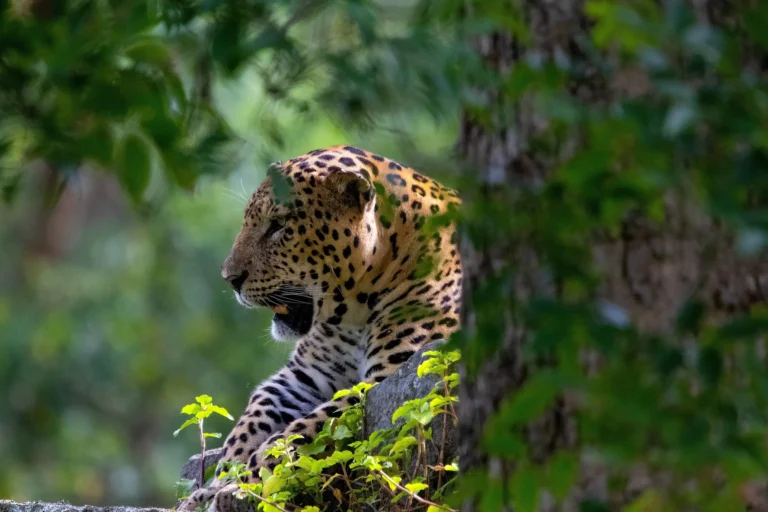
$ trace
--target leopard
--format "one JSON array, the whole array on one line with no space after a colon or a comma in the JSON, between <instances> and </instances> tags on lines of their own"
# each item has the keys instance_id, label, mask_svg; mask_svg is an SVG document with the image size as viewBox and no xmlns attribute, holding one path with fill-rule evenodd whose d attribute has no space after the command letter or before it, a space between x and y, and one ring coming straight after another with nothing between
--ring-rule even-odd
<instances>
[{"instance_id":1,"label":"leopard","mask_svg":"<svg viewBox=\"0 0 768 512\"><path fill-rule=\"evenodd\" d=\"M244 483L258 483L259 468L270 465L265 453L278 439L299 433L295 445L310 442L322 429L325 422L359 400L352 394L333 401L337 392L363 382L374 384L383 381L425 344L448 338L459 329L462 291L462 270L455 219L462 203L457 192L399 162L353 146L339 145L311 151L286 162L273 163L245 208L243 224L220 271L241 306L272 309L271 334L276 341L296 343L286 365L255 388L242 415L224 443L217 475L223 466L220 462L245 464L250 475L243 478ZM178 510L195 510L204 505L215 511L217 499L230 500L238 485L215 478L210 485L196 490L179 505Z\"/></svg>"}]
</instances>

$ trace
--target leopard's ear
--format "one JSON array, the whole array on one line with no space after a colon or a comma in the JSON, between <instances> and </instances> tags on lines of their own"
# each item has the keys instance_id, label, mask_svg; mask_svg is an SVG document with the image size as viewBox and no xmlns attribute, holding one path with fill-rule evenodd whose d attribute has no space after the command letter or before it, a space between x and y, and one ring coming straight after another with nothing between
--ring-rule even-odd
<instances>
[{"instance_id":1,"label":"leopard's ear","mask_svg":"<svg viewBox=\"0 0 768 512\"><path fill-rule=\"evenodd\" d=\"M340 202L351 207L360 209L362 211L372 199L374 195L373 185L368 178L360 172L351 170L334 169L330 171L324 182L325 187L329 189L333 194L338 196Z\"/></svg>"}]
</instances>

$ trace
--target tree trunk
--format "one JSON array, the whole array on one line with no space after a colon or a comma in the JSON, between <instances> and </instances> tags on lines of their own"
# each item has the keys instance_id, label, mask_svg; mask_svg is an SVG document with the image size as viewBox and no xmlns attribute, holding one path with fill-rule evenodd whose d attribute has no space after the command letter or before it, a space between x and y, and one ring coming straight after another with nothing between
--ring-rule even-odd
<instances>
[{"instance_id":1,"label":"tree trunk","mask_svg":"<svg viewBox=\"0 0 768 512\"><path fill-rule=\"evenodd\" d=\"M597 299L620 306L640 332L669 333L680 308L694 296L705 302L711 321L730 316L768 298L768 264L763 260L746 261L734 255L732 234L717 222L703 214L682 197L665 197L665 221L660 225L635 215L625 219L620 236L595 235L592 257L602 273ZM529 142L547 126L547 120L526 97L509 104L498 90L482 90L496 123L478 122L468 113L464 117L457 150L467 163L467 172L482 185L465 193L465 209L470 210L521 188L535 186L547 180L550 172L573 153L579 142L577 133L560 143L557 155L538 153ZM616 98L646 94L647 83L631 69L607 83L589 61L583 43L589 39L590 21L585 17L582 0L539 0L521 2L522 19L532 35L526 44L508 33L491 33L472 41L485 62L503 76L519 62L532 58L556 59L564 55L584 71L566 85L569 94L588 104L599 104ZM499 320L505 323L500 349L475 372L462 371L459 441L462 472L479 469L506 483L515 470L512 461L484 454L481 441L484 426L503 400L513 394L538 369L523 361L521 352L527 340L526 327L511 315ZM534 249L503 239L477 247L466 236L462 239L465 297L487 283L500 279L499 270L514 264L517 270L508 291L520 301L535 296L557 297L560 292L538 260ZM614 507L626 504L642 490L657 484L662 475L647 475L638 469L621 491L609 490L606 471L597 464L582 460L581 478L569 496L557 506L545 496L539 510L578 510L581 501L594 499ZM524 430L529 459L542 462L557 450L575 448L578 442L576 404L567 397L561 397L553 408ZM694 2L698 13L710 22L723 23L722 1ZM471 338L477 330L477 313L468 299L463 314L464 338ZM461 510L477 510L477 503L468 499ZM585 355L585 364L598 365L594 359Z\"/></svg>"}]
</instances>

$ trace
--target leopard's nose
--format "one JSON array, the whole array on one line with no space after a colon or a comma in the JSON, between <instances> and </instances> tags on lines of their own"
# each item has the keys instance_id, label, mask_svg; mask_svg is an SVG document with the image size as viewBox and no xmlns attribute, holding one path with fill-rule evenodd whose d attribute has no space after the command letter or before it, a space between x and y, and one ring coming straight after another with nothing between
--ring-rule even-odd
<instances>
[{"instance_id":1,"label":"leopard's nose","mask_svg":"<svg viewBox=\"0 0 768 512\"><path fill-rule=\"evenodd\" d=\"M236 274L225 276L225 280L228 282L235 292L240 293L242 287L249 274L249 273L246 269L239 274Z\"/></svg>"}]
</instances>

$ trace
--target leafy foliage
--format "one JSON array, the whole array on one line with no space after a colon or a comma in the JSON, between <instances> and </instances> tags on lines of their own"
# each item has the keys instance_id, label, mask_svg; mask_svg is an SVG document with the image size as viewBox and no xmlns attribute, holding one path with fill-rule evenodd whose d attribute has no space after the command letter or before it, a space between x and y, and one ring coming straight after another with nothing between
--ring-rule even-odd
<instances>
[{"instance_id":1,"label":"leafy foliage","mask_svg":"<svg viewBox=\"0 0 768 512\"><path fill-rule=\"evenodd\" d=\"M265 96L304 118L322 113L356 125L369 125L374 115L394 115L426 102L435 115L455 98L440 72L439 62L456 59L461 49L439 45L426 27L407 27L408 10L382 25L383 8L369 1L343 0L330 2L253 0L245 3L233 0L210 2L127 2L7 0L0 4L0 46L9 49L0 66L0 191L7 200L13 197L29 161L45 161L63 183L73 180L79 168L87 164L115 172L128 196L139 204L154 196L162 185L192 190L201 175L223 173L237 163L240 141L227 124L212 95L215 81L240 76L248 69L257 70ZM258 122L261 133L273 145L285 145L284 125L280 114L262 111ZM403 96L399 91L408 86L416 96ZM433 94L435 85L445 94Z\"/></svg>"},{"instance_id":2,"label":"leafy foliage","mask_svg":"<svg viewBox=\"0 0 768 512\"><path fill-rule=\"evenodd\" d=\"M245 464L231 465L218 477L239 484L238 498L254 500L258 510L267 512L286 511L318 512L336 507L352 511L374 509L409 511L423 510L450 511L455 509L439 504L452 484L448 476L459 470L456 461L447 464L442 460L445 439L432 439L431 420L440 416L444 419L443 432L447 421L456 421L454 406L458 399L452 394L460 379L453 366L459 359L459 352L428 351L418 369L418 376L434 374L442 377L425 397L408 401L395 411L392 418L393 424L401 418L397 428L373 431L366 439L361 439L366 394L373 384L361 383L350 389L339 391L333 399L353 395L361 399L356 405L346 407L340 417L327 420L322 430L311 443L296 446L293 442L303 437L295 434L279 440L266 452L265 456L276 458L278 463L272 471L263 466L259 473L261 482L253 484L240 483L242 477L248 474ZM427 443L436 446L440 459L437 465L427 465Z\"/></svg>"},{"instance_id":3,"label":"leafy foliage","mask_svg":"<svg viewBox=\"0 0 768 512\"><path fill-rule=\"evenodd\" d=\"M471 178L463 186L469 200L462 221L470 244L493 255L523 247L536 257L535 271L517 258L498 259L467 296L475 328L455 338L471 375L481 371L488 357L496 357L510 324L526 328L525 345L514 359L530 367L522 386L504 400L486 428L482 450L515 468L510 482L500 482L484 472L464 476L461 495L477 497L478 510L496 511L509 504L517 511L538 511L546 498L561 503L595 465L607 473L611 492L621 493L633 475L649 475L651 489L637 497L630 510L734 510L743 508L743 489L765 475L768 426L762 352L766 323L763 298L746 298L740 286L764 270L766 231L765 117L768 112L764 35L768 20L755 2L733 2L723 8L692 2L637 2L587 1L584 8L592 25L585 24L576 56L529 54L511 69L489 83L477 78L473 83L492 91L493 103L472 108L470 118L494 135L513 128L504 117L506 105L534 106L544 129L530 140L530 156L544 163L543 176L494 185L492 195L477 196ZM539 419L567 399L577 439L545 460L531 450L529 433L540 427ZM645 257L648 266L672 265L685 248L696 248L665 275L631 265ZM500 7L495 10L478 9L475 24L488 15L499 25L517 9ZM716 267L719 278L737 288L706 297ZM704 265L700 282L684 283L685 263ZM604 248L618 241L629 248L615 260L605 260ZM525 27L505 25L522 44L534 35ZM717 260L727 254L734 259L726 275ZM613 504L596 502L582 504L592 510L609 510ZM597 96L576 94L578 83ZM601 299L612 291L622 305ZM626 285L626 296L606 288ZM632 283L633 271L647 280Z\"/></svg>"},{"instance_id":4,"label":"leafy foliage","mask_svg":"<svg viewBox=\"0 0 768 512\"><path fill-rule=\"evenodd\" d=\"M115 171L130 199L140 203L156 171L172 184L191 189L200 175L210 171L212 161L233 135L217 111L211 108L203 90L183 78L183 69L194 62L178 58L180 45L194 44L194 38L182 37L172 28L173 9L162 2L154 8L147 3L13 1L0 3L0 45L7 50L0 66L0 130L2 136L0 186L5 197L10 198L18 186L25 162L40 160L59 170L61 180L70 180L81 166L87 164Z\"/></svg>"},{"instance_id":5,"label":"leafy foliage","mask_svg":"<svg viewBox=\"0 0 768 512\"><path fill-rule=\"evenodd\" d=\"M191 403L184 406L181 411L182 414L186 414L192 416L188 419L173 433L176 436L187 427L193 425L198 425L203 438L211 437L220 438L221 433L207 433L203 431L203 426L204 420L214 413L224 417L230 420L235 420L225 408L216 405L212 403L212 398L207 395L200 395L195 398L196 403Z\"/></svg>"}]
</instances>

